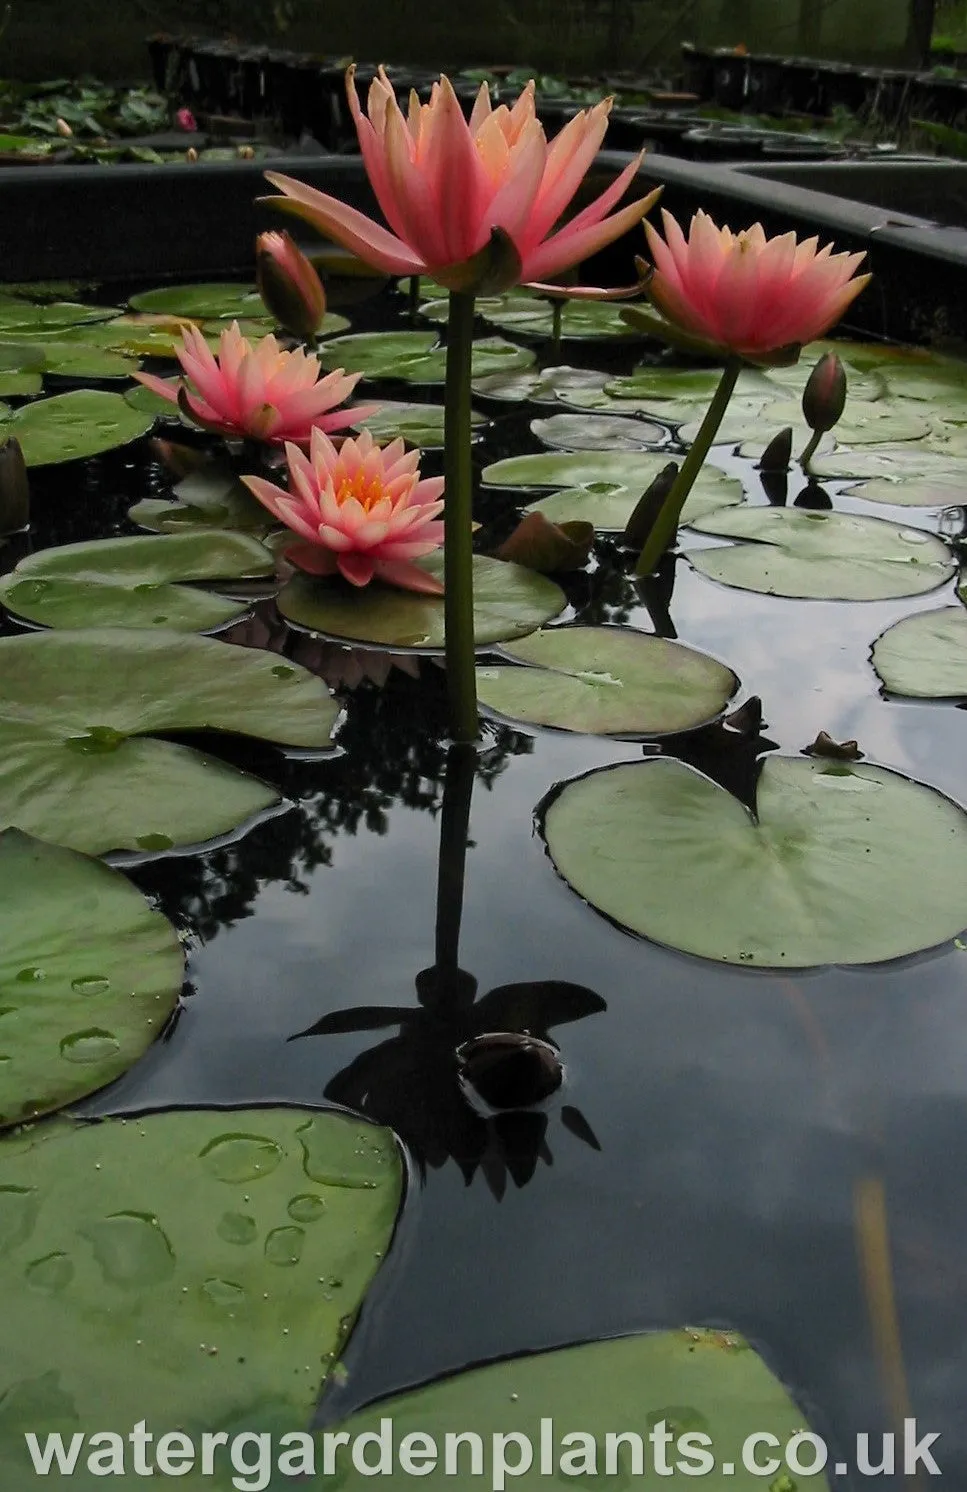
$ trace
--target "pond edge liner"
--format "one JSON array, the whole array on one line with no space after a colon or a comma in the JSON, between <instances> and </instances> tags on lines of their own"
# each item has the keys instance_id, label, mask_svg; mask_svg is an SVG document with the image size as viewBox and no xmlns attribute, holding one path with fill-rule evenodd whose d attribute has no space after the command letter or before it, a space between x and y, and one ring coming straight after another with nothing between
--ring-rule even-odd
<instances>
[{"instance_id":1,"label":"pond edge liner","mask_svg":"<svg viewBox=\"0 0 967 1492\"><path fill-rule=\"evenodd\" d=\"M9 281L92 279L104 285L253 274L255 233L281 222L280 214L255 202L271 190L263 179L265 170L283 171L372 214L377 209L359 156L291 155L254 162L0 168L0 220L5 226L0 273ZM802 238L817 234L840 249L866 252L875 281L849 310L847 329L896 341L930 343L967 336L967 301L962 292L967 259L967 228L946 226L917 215L778 180L738 166L688 161L655 152L646 156L639 173L640 190L664 186L663 205L681 220L702 206L718 221L739 230L760 220L769 234L794 231ZM631 257L645 248L637 227L587 265L586 280L626 283ZM601 152L575 201L578 207L602 190L631 159L626 153ZM948 163L944 176L947 200L959 185L967 189L967 164ZM855 168L867 181L871 170L888 174L893 163L862 163ZM849 164L836 163L835 184L848 183ZM774 161L768 169L786 174L795 162ZM823 179L822 167L813 163L809 179ZM909 175L910 162L895 164Z\"/></svg>"}]
</instances>

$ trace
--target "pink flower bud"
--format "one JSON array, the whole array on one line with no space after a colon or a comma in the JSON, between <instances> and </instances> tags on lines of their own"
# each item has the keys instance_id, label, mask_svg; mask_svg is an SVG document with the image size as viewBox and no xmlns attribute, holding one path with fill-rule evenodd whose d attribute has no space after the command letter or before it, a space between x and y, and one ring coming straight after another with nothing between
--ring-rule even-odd
<instances>
[{"instance_id":1,"label":"pink flower bud","mask_svg":"<svg viewBox=\"0 0 967 1492\"><path fill-rule=\"evenodd\" d=\"M836 425L844 411L847 389L847 380L843 365L836 353L826 353L815 365L806 384L802 399L803 412L807 423L814 432L825 433Z\"/></svg>"},{"instance_id":2,"label":"pink flower bud","mask_svg":"<svg viewBox=\"0 0 967 1492\"><path fill-rule=\"evenodd\" d=\"M10 437L0 448L0 535L10 534L27 527L29 523L29 489L26 465L20 444L16 438Z\"/></svg>"},{"instance_id":3,"label":"pink flower bud","mask_svg":"<svg viewBox=\"0 0 967 1492\"><path fill-rule=\"evenodd\" d=\"M178 127L187 132L196 132L198 128L197 122L191 110L187 107L183 107L177 111L175 118Z\"/></svg>"},{"instance_id":4,"label":"pink flower bud","mask_svg":"<svg viewBox=\"0 0 967 1492\"><path fill-rule=\"evenodd\" d=\"M302 339L314 338L322 324L326 310L326 297L318 273L287 232L268 232L259 236L256 243L257 281L260 294L266 307L284 329Z\"/></svg>"}]
</instances>

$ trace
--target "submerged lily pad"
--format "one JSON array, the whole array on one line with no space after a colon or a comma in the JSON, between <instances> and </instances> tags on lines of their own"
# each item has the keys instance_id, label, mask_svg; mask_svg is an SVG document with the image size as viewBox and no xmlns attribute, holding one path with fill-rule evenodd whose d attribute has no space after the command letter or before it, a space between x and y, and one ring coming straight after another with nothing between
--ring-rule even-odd
<instances>
[{"instance_id":1,"label":"submerged lily pad","mask_svg":"<svg viewBox=\"0 0 967 1492\"><path fill-rule=\"evenodd\" d=\"M545 833L550 854L560 874L593 907L632 931L682 951L729 963L780 968L881 962L932 947L960 933L967 922L967 813L931 788L869 764L770 756L762 763L755 814L702 774L675 760L661 758L603 769L567 784L546 810Z\"/></svg>"},{"instance_id":2,"label":"submerged lily pad","mask_svg":"<svg viewBox=\"0 0 967 1492\"><path fill-rule=\"evenodd\" d=\"M483 703L503 716L528 723L593 734L648 737L691 730L718 717L737 688L737 679L729 668L707 655L665 639L614 626L564 626L541 631L500 651L522 667L478 667L478 694Z\"/></svg>"},{"instance_id":3,"label":"submerged lily pad","mask_svg":"<svg viewBox=\"0 0 967 1492\"><path fill-rule=\"evenodd\" d=\"M264 305L258 292L254 287L231 282L216 282L163 287L139 293L131 297L130 304L136 311L185 317L193 319L239 319L252 316L261 317L264 313Z\"/></svg>"},{"instance_id":4,"label":"submerged lily pad","mask_svg":"<svg viewBox=\"0 0 967 1492\"><path fill-rule=\"evenodd\" d=\"M376 440L383 443L402 437L411 445L423 449L438 449L444 446L444 406L435 404L385 400L381 400L377 411L360 421L359 425L370 430ZM474 430L487 423L486 417L472 411L471 424Z\"/></svg>"},{"instance_id":5,"label":"submerged lily pad","mask_svg":"<svg viewBox=\"0 0 967 1492\"><path fill-rule=\"evenodd\" d=\"M12 573L0 579L0 601L12 613L40 625L59 628L86 626L131 627L162 627L182 631L201 631L220 626L246 613L246 604L176 582L228 580L268 575L274 572L274 559L258 540L238 534L216 532L97 540L42 550L24 558Z\"/></svg>"},{"instance_id":6,"label":"submerged lily pad","mask_svg":"<svg viewBox=\"0 0 967 1492\"><path fill-rule=\"evenodd\" d=\"M923 594L944 583L957 569L953 555L939 539L921 530L904 528L880 519L849 514L746 505L692 521L692 526L702 532L739 541L728 547L685 551L694 568L711 578L737 588L786 597L834 600L878 600Z\"/></svg>"},{"instance_id":7,"label":"submerged lily pad","mask_svg":"<svg viewBox=\"0 0 967 1492\"><path fill-rule=\"evenodd\" d=\"M153 425L153 417L131 408L119 394L98 390L78 390L28 404L9 414L0 426L0 437L14 436L20 441L27 466L37 466L84 459L124 445L144 435Z\"/></svg>"},{"instance_id":8,"label":"submerged lily pad","mask_svg":"<svg viewBox=\"0 0 967 1492\"><path fill-rule=\"evenodd\" d=\"M574 414L562 413L545 418L532 420L530 429L548 447L571 451L605 451L630 452L653 448L667 440L667 433L662 427L643 420L605 414Z\"/></svg>"},{"instance_id":9,"label":"submerged lily pad","mask_svg":"<svg viewBox=\"0 0 967 1492\"><path fill-rule=\"evenodd\" d=\"M395 649L441 650L445 645L444 598L400 590L375 581L360 591L341 581L321 581L297 574L281 590L277 603L281 614L296 626L351 642L386 645ZM567 600L558 586L545 577L520 566L482 556L473 557L475 641L478 647L527 635L562 611ZM443 580L443 552L437 552L418 562L427 571Z\"/></svg>"},{"instance_id":10,"label":"submerged lily pad","mask_svg":"<svg viewBox=\"0 0 967 1492\"><path fill-rule=\"evenodd\" d=\"M0 822L91 854L114 850L155 850L203 841L227 832L279 799L275 789L189 747L147 737L153 732L227 730L291 746L324 748L339 710L323 684L302 668L266 653L170 631L92 629L0 638Z\"/></svg>"},{"instance_id":11,"label":"submerged lily pad","mask_svg":"<svg viewBox=\"0 0 967 1492\"><path fill-rule=\"evenodd\" d=\"M595 486L571 488L556 492L527 505L528 509L542 513L549 521L557 523L585 520L592 523L597 531L605 533L623 533L641 496L637 490L615 485L605 490L596 490ZM721 508L742 503L744 494L741 481L714 467L704 466L687 498L681 517L682 524L687 526ZM663 457L652 475L657 475L666 463Z\"/></svg>"},{"instance_id":12,"label":"submerged lily pad","mask_svg":"<svg viewBox=\"0 0 967 1492\"><path fill-rule=\"evenodd\" d=\"M886 630L874 643L872 661L877 674L887 689L896 694L920 698L967 698L967 611L962 605L923 612L903 619Z\"/></svg>"},{"instance_id":13,"label":"submerged lily pad","mask_svg":"<svg viewBox=\"0 0 967 1492\"><path fill-rule=\"evenodd\" d=\"M434 332L405 331L388 333L363 333L332 339L319 348L319 358L326 369L344 368L348 372L360 372L370 379L398 379L419 384L441 384L445 381L446 350L438 345L438 339ZM473 343L472 372L475 380L492 374L516 371L531 366L536 359L532 352L499 338L486 338Z\"/></svg>"},{"instance_id":14,"label":"submerged lily pad","mask_svg":"<svg viewBox=\"0 0 967 1492\"><path fill-rule=\"evenodd\" d=\"M523 1492L560 1492L583 1484L627 1488L643 1474L646 1487L654 1460L648 1438L651 1427L662 1421L676 1445L669 1444L668 1469L683 1467L682 1481L706 1468L702 1483L710 1492L745 1491L754 1485L741 1471L743 1445L756 1434L772 1435L779 1448L805 1427L804 1415L749 1344L737 1334L703 1329L688 1329L618 1338L504 1360L444 1378L363 1409L337 1427L353 1436L380 1431L380 1418L390 1417L396 1446L410 1435L429 1437L439 1449L435 1466L419 1462L422 1486L437 1492L456 1483L515 1486ZM489 1481L471 1475L471 1448L465 1438L455 1444L459 1478L446 1471L443 1449L470 1429L481 1439ZM341 1452L333 1485L343 1489L357 1485L346 1450ZM502 1446L510 1480L497 1482L496 1448ZM530 1445L533 1461L528 1469L522 1465L522 1447ZM739 1475L727 1475L722 1466L729 1460ZM694 1438L681 1447L679 1439L691 1433Z\"/></svg>"},{"instance_id":15,"label":"submerged lily pad","mask_svg":"<svg viewBox=\"0 0 967 1492\"><path fill-rule=\"evenodd\" d=\"M401 1196L401 1168L391 1132L344 1115L283 1108L170 1112L83 1125L54 1121L0 1141L0 1186L4 1222L0 1283L8 1302L0 1387L0 1483L23 1488L34 1478L24 1435L66 1431L103 1423L105 1404L118 1431L146 1420L147 1434L158 1437L176 1426L198 1448L206 1431L276 1435L308 1431L321 1384L338 1358L363 1299L389 1245ZM238 1476L224 1447L214 1450L217 1477L203 1476L199 1464L181 1485L229 1489ZM87 1492L103 1485L87 1471L87 1448L70 1483Z\"/></svg>"},{"instance_id":16,"label":"submerged lily pad","mask_svg":"<svg viewBox=\"0 0 967 1492\"><path fill-rule=\"evenodd\" d=\"M174 927L148 904L124 876L99 862L8 829L0 833L0 878L5 890L0 905L0 1126L21 1122L60 1107L106 1085L128 1069L158 1036L180 995L184 970L183 951Z\"/></svg>"}]
</instances>

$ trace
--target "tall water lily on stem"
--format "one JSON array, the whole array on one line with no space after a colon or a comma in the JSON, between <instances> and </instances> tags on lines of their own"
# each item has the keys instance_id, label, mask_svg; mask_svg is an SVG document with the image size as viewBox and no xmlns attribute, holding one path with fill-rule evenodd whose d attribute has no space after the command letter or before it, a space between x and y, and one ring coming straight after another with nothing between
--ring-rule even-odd
<instances>
[{"instance_id":1,"label":"tall water lily on stem","mask_svg":"<svg viewBox=\"0 0 967 1492\"><path fill-rule=\"evenodd\" d=\"M642 550L637 567L638 574L652 574L666 549L674 540L681 511L717 433L744 362L762 366L797 362L802 346L829 331L868 282L870 275L855 276L865 254L832 253L832 245L819 249L816 237L800 243L792 232L769 240L760 223L739 234L718 226L701 210L692 219L688 239L670 213L663 212L665 240L648 224L645 229L656 269L647 286L650 298L666 319L677 343L725 359L723 377L704 420ZM622 313L631 323L641 319L633 308Z\"/></svg>"},{"instance_id":2,"label":"tall water lily on stem","mask_svg":"<svg viewBox=\"0 0 967 1492\"><path fill-rule=\"evenodd\" d=\"M536 115L533 83L528 84L514 104L493 109L486 84L482 85L468 121L446 76L434 85L428 105L412 94L405 116L382 68L372 84L364 113L350 67L346 87L370 183L389 226L384 227L348 205L288 177L269 172L268 178L284 195L268 200L298 215L378 269L392 274L429 276L450 292L447 352L445 464L445 571L446 655L453 737L474 740L478 730L474 667L470 431L470 379L475 296L557 276L621 236L645 215L657 193L612 212L635 176L641 157L636 158L597 199L561 227L556 227L592 163L605 135L611 100L578 114L550 144Z\"/></svg>"}]
</instances>

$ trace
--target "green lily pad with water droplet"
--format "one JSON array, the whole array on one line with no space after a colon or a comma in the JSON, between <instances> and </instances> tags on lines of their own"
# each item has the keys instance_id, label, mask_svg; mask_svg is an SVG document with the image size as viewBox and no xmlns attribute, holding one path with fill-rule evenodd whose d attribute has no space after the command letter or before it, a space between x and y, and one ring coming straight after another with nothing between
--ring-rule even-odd
<instances>
[{"instance_id":1,"label":"green lily pad with water droplet","mask_svg":"<svg viewBox=\"0 0 967 1492\"><path fill-rule=\"evenodd\" d=\"M694 729L719 717L734 693L738 682L730 669L711 657L675 642L620 627L566 626L542 630L513 645L505 645L500 651L520 667L487 666L476 669L480 702L504 717L531 724L600 735L652 737Z\"/></svg>"},{"instance_id":2,"label":"green lily pad with water droplet","mask_svg":"<svg viewBox=\"0 0 967 1492\"><path fill-rule=\"evenodd\" d=\"M201 1475L202 1436L218 1432L272 1435L277 1455L285 1452L279 1437L309 1430L321 1385L339 1358L362 1302L390 1244L401 1197L401 1166L391 1132L341 1114L275 1107L216 1111L184 1110L73 1126L58 1119L0 1141L0 1286L9 1298L0 1385L0 1485L26 1488L34 1477L24 1435L74 1431L98 1426L122 1437L131 1471L130 1428L145 1420L152 1465L158 1438L178 1426L200 1455L182 1486L228 1492L239 1476L223 1446L215 1450L216 1477ZM87 1468L87 1446L69 1483L86 1492L104 1485Z\"/></svg>"},{"instance_id":3,"label":"green lily pad with water droplet","mask_svg":"<svg viewBox=\"0 0 967 1492\"><path fill-rule=\"evenodd\" d=\"M592 487L578 487L561 490L528 504L528 510L538 511L551 522L589 521L600 533L623 533L642 495L636 490L615 484L610 490L596 490ZM714 467L704 466L687 498L680 522L686 526L722 508L739 504L743 501L743 488L739 480ZM652 476L657 476L667 463L664 455L655 464Z\"/></svg>"},{"instance_id":4,"label":"green lily pad with water droplet","mask_svg":"<svg viewBox=\"0 0 967 1492\"><path fill-rule=\"evenodd\" d=\"M328 369L344 368L348 372L360 372L369 379L398 379L418 384L441 384L445 381L446 352L433 332L406 331L386 333L362 333L333 339L320 346L319 355L322 365ZM495 373L513 372L530 367L535 361L534 353L499 338L487 338L474 341L472 371L475 380Z\"/></svg>"},{"instance_id":5,"label":"green lily pad with water droplet","mask_svg":"<svg viewBox=\"0 0 967 1492\"><path fill-rule=\"evenodd\" d=\"M198 320L215 319L231 320L254 316L260 318L264 313L264 306L258 292L253 286L229 282L217 282L167 286L142 292L131 297L130 306L137 311L184 317Z\"/></svg>"},{"instance_id":6,"label":"green lily pad with water droplet","mask_svg":"<svg viewBox=\"0 0 967 1492\"><path fill-rule=\"evenodd\" d=\"M544 830L550 855L561 876L592 906L624 927L661 944L720 962L781 969L885 961L930 948L958 934L967 923L967 813L927 786L870 764L769 756L761 767L754 818L747 807L697 771L675 760L661 758L602 769L567 784L546 810Z\"/></svg>"},{"instance_id":7,"label":"green lily pad with water droplet","mask_svg":"<svg viewBox=\"0 0 967 1492\"><path fill-rule=\"evenodd\" d=\"M145 536L95 540L42 550L25 557L10 574L0 578L0 602L16 616L46 627L161 627L182 631L206 631L245 615L247 605L180 582L215 581L271 575L275 570L272 555L254 538L240 534L195 532L153 537Z\"/></svg>"},{"instance_id":8,"label":"green lily pad with water droplet","mask_svg":"<svg viewBox=\"0 0 967 1492\"><path fill-rule=\"evenodd\" d=\"M160 912L154 911L123 875L96 861L8 828L0 834L0 878L5 890L0 902L0 1127L20 1123L79 1099L114 1080L137 1060L161 1032L181 993L185 959L176 931ZM0 1217L3 1212L3 1178L0 1174Z\"/></svg>"},{"instance_id":9,"label":"green lily pad with water droplet","mask_svg":"<svg viewBox=\"0 0 967 1492\"><path fill-rule=\"evenodd\" d=\"M296 626L346 641L390 646L395 649L442 650L445 643L444 598L401 590L374 581L360 590L339 579L320 581L298 573L282 589L276 602L283 617ZM562 611L567 601L562 590L548 578L515 564L475 555L473 562L475 640L478 647L525 636ZM441 550L418 562L427 571L443 580L443 556Z\"/></svg>"},{"instance_id":10,"label":"green lily pad with water droplet","mask_svg":"<svg viewBox=\"0 0 967 1492\"><path fill-rule=\"evenodd\" d=\"M967 611L962 605L923 612L903 619L886 630L874 643L872 655L873 666L886 689L895 694L918 698L967 699Z\"/></svg>"},{"instance_id":11,"label":"green lily pad with water droplet","mask_svg":"<svg viewBox=\"0 0 967 1492\"><path fill-rule=\"evenodd\" d=\"M923 442L907 443L885 442L874 447L857 450L837 450L812 459L811 468L815 477L830 479L882 479L899 482L913 479L956 476L967 471L967 461L949 451L929 449Z\"/></svg>"},{"instance_id":12,"label":"green lily pad with water droplet","mask_svg":"<svg viewBox=\"0 0 967 1492\"><path fill-rule=\"evenodd\" d=\"M746 505L692 521L693 529L737 541L728 547L685 551L695 570L727 585L764 594L807 599L870 601L917 595L936 589L954 573L957 564L949 549L933 535L875 518L851 514Z\"/></svg>"},{"instance_id":13,"label":"green lily pad with water droplet","mask_svg":"<svg viewBox=\"0 0 967 1492\"><path fill-rule=\"evenodd\" d=\"M662 444L667 438L667 433L662 427L643 420L605 414L583 414L562 413L533 420L530 426L532 433L546 445L552 448L569 451L641 451Z\"/></svg>"},{"instance_id":14,"label":"green lily pad with water droplet","mask_svg":"<svg viewBox=\"0 0 967 1492\"><path fill-rule=\"evenodd\" d=\"M502 1360L440 1379L363 1409L335 1427L354 1436L380 1430L380 1417L391 1419L395 1446L414 1433L431 1437L440 1452L436 1466L420 1479L427 1492L440 1492L453 1486L492 1485L470 1475L470 1448L465 1440L455 1445L460 1476L447 1475L442 1448L469 1431L480 1437L490 1477L494 1446L505 1445L505 1465L520 1468L522 1445L532 1447L532 1468L508 1474L506 1485L527 1492L560 1492L583 1485L631 1488L642 1477L647 1488L655 1461L649 1433L664 1421L670 1475L676 1463L684 1468L681 1481L691 1480L705 1453L709 1470L700 1484L714 1492L755 1486L744 1474L728 1476L721 1468L726 1460L741 1469L743 1445L755 1434L772 1435L778 1448L806 1427L805 1416L755 1351L737 1334L703 1329L686 1329L612 1339ZM334 1486L356 1486L347 1455L343 1451ZM547 1427L551 1427L546 1469L542 1464ZM685 1434L707 1438L678 1446ZM635 1468L631 1456L640 1449L640 1463ZM620 1435L630 1437L618 1444L608 1438ZM772 1477L774 1492L784 1485ZM697 1452L704 1444L715 1451Z\"/></svg>"},{"instance_id":15,"label":"green lily pad with water droplet","mask_svg":"<svg viewBox=\"0 0 967 1492\"><path fill-rule=\"evenodd\" d=\"M444 421L445 411L443 405L402 401L381 400L377 411L359 422L359 428L368 428L378 442L387 443L399 437L404 438L409 445L425 449L442 449L444 442ZM475 431L487 423L486 416L471 412L471 425Z\"/></svg>"},{"instance_id":16,"label":"green lily pad with water droplet","mask_svg":"<svg viewBox=\"0 0 967 1492\"><path fill-rule=\"evenodd\" d=\"M328 748L339 709L320 679L271 653L231 647L216 640L164 630L85 629L0 638L0 822L91 854L115 850L156 850L201 842L230 831L279 800L276 789L188 746L152 738L155 732L226 731L305 748Z\"/></svg>"},{"instance_id":17,"label":"green lily pad with water droplet","mask_svg":"<svg viewBox=\"0 0 967 1492\"><path fill-rule=\"evenodd\" d=\"M145 434L153 424L153 417L131 408L120 394L99 390L76 390L22 406L7 417L2 427L3 436L15 436L20 442L27 466L37 466L83 459L123 446Z\"/></svg>"}]
</instances>

